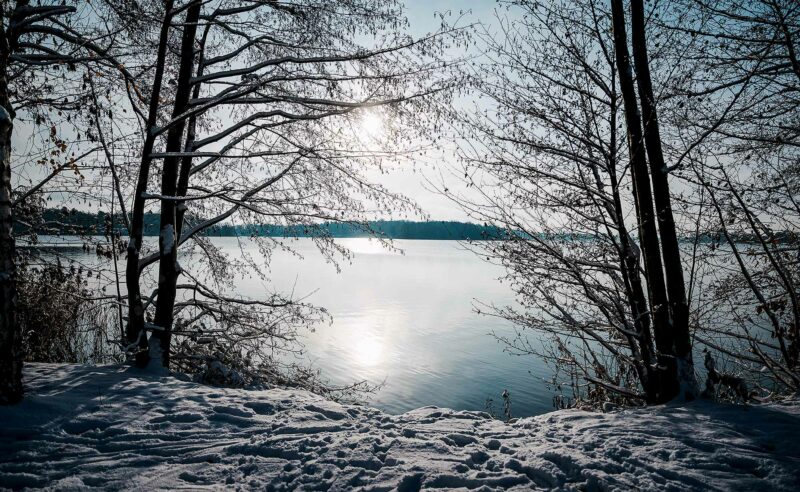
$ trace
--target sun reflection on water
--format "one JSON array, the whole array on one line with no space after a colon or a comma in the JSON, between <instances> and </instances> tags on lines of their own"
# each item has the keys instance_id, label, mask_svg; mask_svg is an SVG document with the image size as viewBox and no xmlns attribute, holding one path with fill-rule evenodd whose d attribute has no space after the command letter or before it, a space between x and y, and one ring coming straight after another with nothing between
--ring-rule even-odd
<instances>
[{"instance_id":1,"label":"sun reflection on water","mask_svg":"<svg viewBox=\"0 0 800 492\"><path fill-rule=\"evenodd\" d=\"M382 341L372 336L356 337L351 346L352 360L360 365L372 367L380 365L384 362L384 356L385 348Z\"/></svg>"},{"instance_id":2,"label":"sun reflection on water","mask_svg":"<svg viewBox=\"0 0 800 492\"><path fill-rule=\"evenodd\" d=\"M369 238L370 239L358 238L350 238L339 241L339 242L353 253L357 255L370 255L393 254L392 250L386 247L386 245L375 239Z\"/></svg>"},{"instance_id":3,"label":"sun reflection on water","mask_svg":"<svg viewBox=\"0 0 800 492\"><path fill-rule=\"evenodd\" d=\"M377 310L362 318L350 318L345 323L346 328L339 332L340 339L339 348L342 357L350 361L353 366L375 376L389 371L392 364L391 345L393 337L397 335L397 327L394 323L394 320L388 313Z\"/></svg>"}]
</instances>

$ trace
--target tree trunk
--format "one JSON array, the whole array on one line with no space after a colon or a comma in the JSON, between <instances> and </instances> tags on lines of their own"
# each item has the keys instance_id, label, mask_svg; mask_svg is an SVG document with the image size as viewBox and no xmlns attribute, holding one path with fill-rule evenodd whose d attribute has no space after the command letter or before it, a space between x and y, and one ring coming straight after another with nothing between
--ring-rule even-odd
<instances>
[{"instance_id":1,"label":"tree trunk","mask_svg":"<svg viewBox=\"0 0 800 492\"><path fill-rule=\"evenodd\" d=\"M0 62L0 88L2 101L0 105L0 273L0 404L12 404L18 402L23 395L22 378L23 355L21 348L21 335L16 319L16 306L17 298L15 252L15 241L13 235L11 172L11 139L13 124L11 115L7 108L8 101L4 62Z\"/></svg>"},{"instance_id":2,"label":"tree trunk","mask_svg":"<svg viewBox=\"0 0 800 492\"><path fill-rule=\"evenodd\" d=\"M691 336L689 330L689 312L686 295L684 278L676 229L672 211L666 164L663 155L655 100L652 87L645 33L644 7L642 0L632 0L631 20L632 48L640 100L644 122L644 141L646 146L652 180L652 189L659 229L672 324L675 356L678 364L678 374L684 399L695 399L698 390L694 372L691 348Z\"/></svg>"},{"instance_id":3,"label":"tree trunk","mask_svg":"<svg viewBox=\"0 0 800 492\"><path fill-rule=\"evenodd\" d=\"M13 33L6 33L3 11L0 15L0 404L15 404L23 397L22 373L23 359L21 333L16 318L16 305L17 299L16 276L15 241L13 234L13 222L11 172L11 150L14 112L10 102L7 75L9 58L15 43ZM14 20L16 12L11 17L11 24Z\"/></svg>"},{"instance_id":4,"label":"tree trunk","mask_svg":"<svg viewBox=\"0 0 800 492\"><path fill-rule=\"evenodd\" d=\"M653 403L657 402L658 386L658 375L654 369L652 334L650 318L647 314L648 308L647 301L639 272L639 258L634 250L625 224L618 183L615 170L612 168L610 172L614 205L614 216L617 223L620 239L620 268L625 284L628 301L637 335L642 367L638 369L640 378L648 403Z\"/></svg>"},{"instance_id":5,"label":"tree trunk","mask_svg":"<svg viewBox=\"0 0 800 492\"><path fill-rule=\"evenodd\" d=\"M627 299L637 336L636 341L639 346L631 349L638 349L641 359L637 367L637 372L648 403L655 403L658 390L658 375L655 370L654 351L651 326L647 302L639 273L639 256L633 247L625 221L620 192L620 186L616 171L617 163L616 149L617 145L617 111L616 78L612 72L612 93L611 102L609 156L608 169L614 206L609 209L609 214L613 217L618 230L620 245L620 268L625 286Z\"/></svg>"},{"instance_id":6,"label":"tree trunk","mask_svg":"<svg viewBox=\"0 0 800 492\"><path fill-rule=\"evenodd\" d=\"M179 267L177 259L178 239L176 232L176 200L180 158L171 154L164 159L161 188L162 197L160 219L159 254L159 285L154 324L159 328L152 335L150 345L151 356L160 355L164 367L168 367L177 280L179 273ZM172 116L174 121L187 110L191 91L190 81L194 65L194 46L201 5L201 1L196 1L189 7L184 23L182 39L180 64L175 98ZM182 118L169 129L167 137L166 154L180 152L186 120Z\"/></svg>"},{"instance_id":7,"label":"tree trunk","mask_svg":"<svg viewBox=\"0 0 800 492\"><path fill-rule=\"evenodd\" d=\"M197 115L193 114L188 120L184 150L185 154L182 158L178 181L177 192L177 196L181 197L186 196L193 162L191 153L194 149L194 142L196 138ZM199 44L196 78L202 76L203 72L205 47L209 30L208 24ZM182 233L185 214L187 207L183 201L177 202L176 217L176 238L179 242ZM199 98L201 83L196 83L192 89L192 99Z\"/></svg>"},{"instance_id":8,"label":"tree trunk","mask_svg":"<svg viewBox=\"0 0 800 492\"><path fill-rule=\"evenodd\" d=\"M155 138L153 130L156 127L168 39L174 1L166 0L164 17L161 28L152 91L150 97L149 111L139 173L132 208L130 237L127 250L126 277L126 285L128 292L128 314L127 339L130 347L136 347L135 362L140 367L146 366L149 360L147 337L145 329L145 310L141 297L139 262L144 225L145 200Z\"/></svg>"},{"instance_id":9,"label":"tree trunk","mask_svg":"<svg viewBox=\"0 0 800 492\"><path fill-rule=\"evenodd\" d=\"M625 111L628 139L641 245L645 266L645 270L653 320L654 336L658 353L657 357L660 375L658 384L659 390L656 398L656 402L665 402L674 398L679 392L677 365L674 355L674 341L660 250L651 188L643 140L641 120L637 103L632 71L627 44L624 9L621 0L612 0L612 10L615 53Z\"/></svg>"}]
</instances>

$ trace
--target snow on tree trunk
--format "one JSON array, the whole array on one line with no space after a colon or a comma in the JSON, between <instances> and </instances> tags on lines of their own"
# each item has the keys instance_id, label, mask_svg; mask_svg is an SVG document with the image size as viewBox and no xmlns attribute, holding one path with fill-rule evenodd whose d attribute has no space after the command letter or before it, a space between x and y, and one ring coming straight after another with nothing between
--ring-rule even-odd
<instances>
[{"instance_id":1,"label":"snow on tree trunk","mask_svg":"<svg viewBox=\"0 0 800 492\"><path fill-rule=\"evenodd\" d=\"M140 267L139 263L144 227L145 198L155 138L153 130L157 125L157 120L161 90L172 12L173 0L166 0L165 5L165 13L161 28L154 80L150 101L146 136L142 151L141 161L132 210L130 238L127 254L126 275L126 285L128 292L128 323L126 334L129 345L136 352L135 360L137 365L141 367L146 366L149 360L145 327L145 312L141 297L140 274Z\"/></svg>"},{"instance_id":2,"label":"snow on tree trunk","mask_svg":"<svg viewBox=\"0 0 800 492\"><path fill-rule=\"evenodd\" d=\"M21 336L16 318L17 291L16 286L15 242L13 235L11 172L11 153L13 122L13 112L9 98L9 91L7 74L9 57L11 53L4 22L0 22L0 199L0 404L14 404L22 398L23 391L22 382L22 363Z\"/></svg>"}]
</instances>

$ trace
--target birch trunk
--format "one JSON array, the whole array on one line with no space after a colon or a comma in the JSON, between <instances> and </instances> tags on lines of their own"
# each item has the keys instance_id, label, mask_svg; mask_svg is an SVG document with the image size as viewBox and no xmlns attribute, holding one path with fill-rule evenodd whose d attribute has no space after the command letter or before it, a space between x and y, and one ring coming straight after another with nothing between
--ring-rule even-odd
<instances>
[{"instance_id":1,"label":"birch trunk","mask_svg":"<svg viewBox=\"0 0 800 492\"><path fill-rule=\"evenodd\" d=\"M21 335L16 319L16 306L17 298L15 252L15 242L12 230L11 150L12 118L8 110L7 87L5 73L5 63L0 62L0 87L2 103L0 103L0 277L0 404L14 404L22 398L22 369L23 359L21 347Z\"/></svg>"},{"instance_id":2,"label":"birch trunk","mask_svg":"<svg viewBox=\"0 0 800 492\"><path fill-rule=\"evenodd\" d=\"M21 345L21 334L16 318L17 291L16 286L15 242L13 234L13 221L11 175L11 153L13 122L13 110L9 98L8 77L8 64L14 42L13 35L6 32L4 19L0 16L0 404L12 404L21 400L23 394L22 375L23 356ZM14 13L10 19L14 22Z\"/></svg>"}]
</instances>

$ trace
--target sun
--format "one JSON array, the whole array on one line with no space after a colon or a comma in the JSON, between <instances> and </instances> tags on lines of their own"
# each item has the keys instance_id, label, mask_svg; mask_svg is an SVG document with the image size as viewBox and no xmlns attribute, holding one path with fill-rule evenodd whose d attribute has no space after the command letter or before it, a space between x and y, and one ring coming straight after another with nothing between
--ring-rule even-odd
<instances>
[{"instance_id":1,"label":"sun","mask_svg":"<svg viewBox=\"0 0 800 492\"><path fill-rule=\"evenodd\" d=\"M372 109L368 109L363 111L359 118L359 124L360 130L364 135L375 138L382 136L385 132L385 123L383 115L379 111Z\"/></svg>"}]
</instances>

